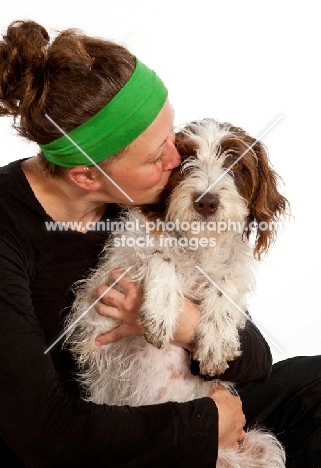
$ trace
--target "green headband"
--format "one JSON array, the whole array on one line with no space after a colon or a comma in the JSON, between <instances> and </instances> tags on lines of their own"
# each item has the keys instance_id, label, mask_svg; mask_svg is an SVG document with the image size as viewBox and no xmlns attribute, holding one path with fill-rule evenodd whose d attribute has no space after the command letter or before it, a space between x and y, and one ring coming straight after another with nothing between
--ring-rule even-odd
<instances>
[{"instance_id":1,"label":"green headband","mask_svg":"<svg viewBox=\"0 0 321 468\"><path fill-rule=\"evenodd\" d=\"M135 70L128 81L107 105L85 123L74 129L67 134L48 116L49 120L62 132L63 136L47 144L39 145L46 158L51 162L59 166L70 167L91 163L98 163L123 149L145 131L149 125L153 122L162 108L167 98L168 92L164 84L156 73L137 60Z\"/></svg>"}]
</instances>

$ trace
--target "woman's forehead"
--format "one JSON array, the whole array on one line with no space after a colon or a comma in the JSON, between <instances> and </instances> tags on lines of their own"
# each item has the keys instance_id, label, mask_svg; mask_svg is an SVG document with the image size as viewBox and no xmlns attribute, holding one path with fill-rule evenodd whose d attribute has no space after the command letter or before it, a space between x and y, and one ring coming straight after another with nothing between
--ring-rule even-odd
<instances>
[{"instance_id":1,"label":"woman's forehead","mask_svg":"<svg viewBox=\"0 0 321 468\"><path fill-rule=\"evenodd\" d=\"M139 149L146 158L150 157L160 149L172 131L173 129L173 121L174 117L172 107L167 99L165 104L154 121L152 123L130 146L134 149Z\"/></svg>"}]
</instances>

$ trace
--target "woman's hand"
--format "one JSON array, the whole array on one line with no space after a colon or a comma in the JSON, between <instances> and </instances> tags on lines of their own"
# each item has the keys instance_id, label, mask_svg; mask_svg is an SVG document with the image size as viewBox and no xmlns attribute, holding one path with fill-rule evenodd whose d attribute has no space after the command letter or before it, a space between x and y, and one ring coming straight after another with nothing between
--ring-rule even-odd
<instances>
[{"instance_id":1,"label":"woman's hand","mask_svg":"<svg viewBox=\"0 0 321 468\"><path fill-rule=\"evenodd\" d=\"M143 334L143 329L138 320L138 315L143 299L143 293L131 279L126 275L117 282L122 289L122 292L112 288L106 294L95 306L96 312L101 315L121 321L120 325L109 332L105 334L100 335L95 338L95 343L97 346L111 343L130 335ZM117 281L124 271L116 268L111 274L112 280ZM98 297L110 288L103 285L98 288ZM113 304L108 306L108 303Z\"/></svg>"},{"instance_id":2,"label":"woman's hand","mask_svg":"<svg viewBox=\"0 0 321 468\"><path fill-rule=\"evenodd\" d=\"M183 311L179 314L178 320L177 327L175 332L173 344L189 350L193 352L193 345L195 337L196 328L200 317L200 312L197 306L190 301L185 298L184 301L184 307Z\"/></svg>"},{"instance_id":3,"label":"woman's hand","mask_svg":"<svg viewBox=\"0 0 321 468\"><path fill-rule=\"evenodd\" d=\"M117 282L122 289L122 292L115 289L110 289L102 299L96 304L95 309L100 315L112 318L121 321L120 325L109 332L96 337L95 342L97 346L111 343L130 335L139 335L143 334L143 328L139 323L139 312L143 299L143 292L138 288L136 283L132 281L126 275ZM180 315L174 339L174 344L187 349L192 350L194 334L199 317L199 310L193 303L185 299L184 309ZM110 276L115 282L123 274L123 270L115 269ZM98 295L102 294L109 289L103 285L98 288Z\"/></svg>"},{"instance_id":4,"label":"woman's hand","mask_svg":"<svg viewBox=\"0 0 321 468\"><path fill-rule=\"evenodd\" d=\"M213 391L209 396L213 399L217 407L219 416L218 419L219 440L218 438L219 448L231 448L238 449L245 436L244 428L246 421L245 416L242 410L242 403L239 397L231 394L228 390L221 386Z\"/></svg>"}]
</instances>

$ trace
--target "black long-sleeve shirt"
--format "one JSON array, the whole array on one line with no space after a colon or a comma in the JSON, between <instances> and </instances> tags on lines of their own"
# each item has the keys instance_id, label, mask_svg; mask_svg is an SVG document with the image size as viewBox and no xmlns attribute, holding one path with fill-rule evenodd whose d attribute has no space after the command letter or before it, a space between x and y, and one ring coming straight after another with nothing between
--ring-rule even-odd
<instances>
[{"instance_id":1,"label":"black long-sleeve shirt","mask_svg":"<svg viewBox=\"0 0 321 468\"><path fill-rule=\"evenodd\" d=\"M72 300L71 286L93 267L108 234L106 231L89 231L85 234L74 230L49 230L44 223L52 221L35 197L20 166L20 160L0 169L0 433L3 439L0 448L8 446L24 466L40 468L84 466L97 467L214 467L217 455L218 419L216 406L209 397L181 404L169 402L164 404L137 408L97 405L81 400L78 385L73 377L74 367L69 351L61 351L61 341L48 353L44 352L62 333L64 320ZM232 363L225 378L239 382L263 380L268 376L271 366L271 355L267 344L255 327L249 323L241 337L243 356ZM110 204L107 208L103 219L115 219L118 214L118 206ZM12 455L12 460L7 466L19 466Z\"/></svg>"}]
</instances>

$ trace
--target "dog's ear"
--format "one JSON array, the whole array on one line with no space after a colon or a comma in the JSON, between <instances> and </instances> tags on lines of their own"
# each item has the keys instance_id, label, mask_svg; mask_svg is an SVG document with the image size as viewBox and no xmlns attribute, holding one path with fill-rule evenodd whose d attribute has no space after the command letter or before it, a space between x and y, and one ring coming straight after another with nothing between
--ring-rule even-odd
<instances>
[{"instance_id":1,"label":"dog's ear","mask_svg":"<svg viewBox=\"0 0 321 468\"><path fill-rule=\"evenodd\" d=\"M266 253L276 237L278 223L281 217L288 215L290 206L288 200L279 192L278 185L283 181L272 167L268 157L267 151L263 143L255 140L247 134L245 137L247 145L251 147L251 153L254 152L254 159L256 166L256 170L252 172L252 184L252 193L249 202L250 213L247 222L247 229L244 234L248 239L252 233L255 233L254 255L259 260Z\"/></svg>"},{"instance_id":2,"label":"dog's ear","mask_svg":"<svg viewBox=\"0 0 321 468\"><path fill-rule=\"evenodd\" d=\"M175 140L175 145L181 157L182 162L191 156L196 156L197 146L195 140L191 137L195 133L195 129L198 122L193 122L184 127L183 129L176 133Z\"/></svg>"}]
</instances>

